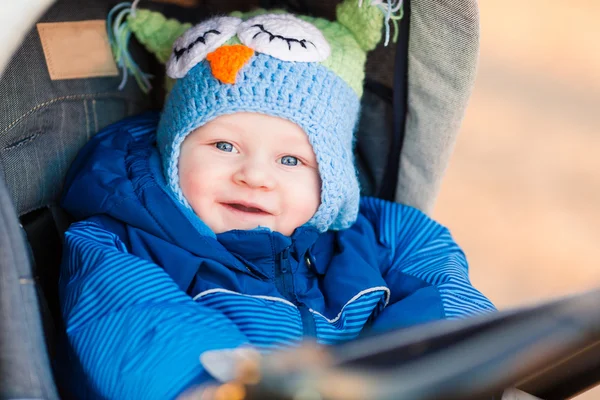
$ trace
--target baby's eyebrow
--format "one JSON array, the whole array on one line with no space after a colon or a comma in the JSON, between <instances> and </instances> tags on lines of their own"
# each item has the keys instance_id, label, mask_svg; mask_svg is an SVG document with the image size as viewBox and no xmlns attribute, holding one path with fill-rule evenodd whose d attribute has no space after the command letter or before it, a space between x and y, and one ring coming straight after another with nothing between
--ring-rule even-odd
<instances>
[{"instance_id":1,"label":"baby's eyebrow","mask_svg":"<svg viewBox=\"0 0 600 400\"><path fill-rule=\"evenodd\" d=\"M286 153L286 155L290 154L289 155L301 158L307 161L311 161L316 160L316 158L312 149L313 148L307 148L304 146L291 146L287 145L284 149L280 150L281 153Z\"/></svg>"},{"instance_id":2,"label":"baby's eyebrow","mask_svg":"<svg viewBox=\"0 0 600 400\"><path fill-rule=\"evenodd\" d=\"M244 135L248 133L240 124L231 122L224 121L220 121L216 126L220 128L224 128L226 130L230 132L233 132L242 135Z\"/></svg>"}]
</instances>

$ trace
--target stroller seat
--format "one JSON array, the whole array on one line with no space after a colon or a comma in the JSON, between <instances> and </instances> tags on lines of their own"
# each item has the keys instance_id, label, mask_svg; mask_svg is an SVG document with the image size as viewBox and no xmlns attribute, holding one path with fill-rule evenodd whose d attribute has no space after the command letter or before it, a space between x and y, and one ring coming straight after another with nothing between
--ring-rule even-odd
<instances>
[{"instance_id":1,"label":"stroller seat","mask_svg":"<svg viewBox=\"0 0 600 400\"><path fill-rule=\"evenodd\" d=\"M57 297L57 281L61 252L61 237L71 220L58 206L63 179L78 150L97 132L109 124L148 109L160 109L164 93L160 88L161 66L138 44L132 43L129 49L141 68L154 74L156 89L146 96L130 78L122 91L117 89L121 80L118 76L78 79L50 80L38 29L33 26L0 76L0 218L4 234L0 264L0 314L5 322L0 329L0 398L58 398L50 362L54 355L56 330L60 328L60 315ZM356 152L362 192L414 206L426 212L431 211L462 119L475 77L479 34L477 5L475 0L444 2L433 0L405 0L398 43L385 47L381 46L369 57ZM157 10L183 21L195 21L209 14L260 5L267 8L286 6L293 11L331 16L337 1L296 0L282 1L228 2L207 1L190 10L163 3L143 2L141 6ZM56 22L104 20L109 10L119 2L111 0L88 0L84 5L77 0L56 0L37 22Z\"/></svg>"}]
</instances>

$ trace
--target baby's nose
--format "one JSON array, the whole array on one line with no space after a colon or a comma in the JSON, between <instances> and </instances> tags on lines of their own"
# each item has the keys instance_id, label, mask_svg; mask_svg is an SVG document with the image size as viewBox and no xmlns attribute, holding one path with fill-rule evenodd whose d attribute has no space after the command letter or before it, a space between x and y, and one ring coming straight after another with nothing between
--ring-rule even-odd
<instances>
[{"instance_id":1,"label":"baby's nose","mask_svg":"<svg viewBox=\"0 0 600 400\"><path fill-rule=\"evenodd\" d=\"M250 60L255 51L244 45L238 44L236 45L232 45L222 46L207 55L207 60L209 61L213 76L217 79L224 83L235 84L238 71Z\"/></svg>"},{"instance_id":2,"label":"baby's nose","mask_svg":"<svg viewBox=\"0 0 600 400\"><path fill-rule=\"evenodd\" d=\"M264 166L252 163L248 163L238 170L234 176L234 180L238 183L249 187L269 190L274 188L275 184L275 180L268 168Z\"/></svg>"}]
</instances>

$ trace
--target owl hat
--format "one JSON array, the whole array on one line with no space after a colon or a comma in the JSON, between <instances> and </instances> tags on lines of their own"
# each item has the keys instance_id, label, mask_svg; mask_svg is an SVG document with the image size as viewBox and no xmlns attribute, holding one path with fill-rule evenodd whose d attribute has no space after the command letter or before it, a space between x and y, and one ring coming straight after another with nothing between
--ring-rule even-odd
<instances>
[{"instance_id":1,"label":"owl hat","mask_svg":"<svg viewBox=\"0 0 600 400\"><path fill-rule=\"evenodd\" d=\"M372 50L381 39L386 14L390 16L400 6L376 1L347 0L337 6L336 21L294 15L280 11L271 12L260 10L249 13L234 13L209 19L186 30L174 43L167 63L167 75L175 80L162 112L157 132L157 141L168 186L178 200L189 207L179 185L178 162L182 143L189 133L219 116L239 112L255 112L284 118L298 125L304 130L315 153L322 185L320 207L308 223L321 231L346 229L356 221L359 205L359 188L353 153L353 134L358 120L367 51ZM139 9L135 21L128 21L134 31L136 23L141 31L148 24ZM156 13L148 12L147 19L156 18Z\"/></svg>"}]
</instances>

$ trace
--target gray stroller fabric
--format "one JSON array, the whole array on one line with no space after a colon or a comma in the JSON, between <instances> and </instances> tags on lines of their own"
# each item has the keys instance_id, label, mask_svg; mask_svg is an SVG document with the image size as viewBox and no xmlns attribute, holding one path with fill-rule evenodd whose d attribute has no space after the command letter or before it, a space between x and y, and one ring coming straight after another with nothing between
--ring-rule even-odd
<instances>
[{"instance_id":1,"label":"gray stroller fabric","mask_svg":"<svg viewBox=\"0 0 600 400\"><path fill-rule=\"evenodd\" d=\"M53 381L47 350L42 332L42 320L39 308L35 282L32 273L22 232L19 227L15 211L12 205L4 183L0 180L0 261L0 399L58 399Z\"/></svg>"},{"instance_id":2,"label":"gray stroller fabric","mask_svg":"<svg viewBox=\"0 0 600 400\"><path fill-rule=\"evenodd\" d=\"M408 109L395 201L416 207L428 213L432 210L461 125L474 82L479 50L479 12L476 0L413 0L410 24L408 71Z\"/></svg>"}]
</instances>

